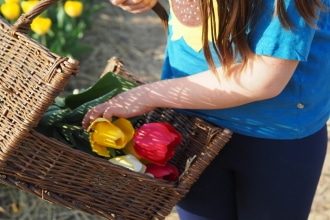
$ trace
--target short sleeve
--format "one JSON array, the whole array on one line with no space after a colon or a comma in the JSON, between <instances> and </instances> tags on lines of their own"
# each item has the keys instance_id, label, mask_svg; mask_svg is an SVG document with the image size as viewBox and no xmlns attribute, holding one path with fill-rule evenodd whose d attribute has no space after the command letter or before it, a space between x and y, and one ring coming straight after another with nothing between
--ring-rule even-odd
<instances>
[{"instance_id":1,"label":"short sleeve","mask_svg":"<svg viewBox=\"0 0 330 220\"><path fill-rule=\"evenodd\" d=\"M282 26L277 16L273 16L274 8L275 8L274 1L264 0L250 23L248 34L248 38L250 49L256 54L261 55L265 55L284 59L293 60L306 61L308 56L311 43L315 33L315 29L309 26L300 15L293 0L285 0L288 15L294 25L291 29L286 29Z\"/></svg>"}]
</instances>

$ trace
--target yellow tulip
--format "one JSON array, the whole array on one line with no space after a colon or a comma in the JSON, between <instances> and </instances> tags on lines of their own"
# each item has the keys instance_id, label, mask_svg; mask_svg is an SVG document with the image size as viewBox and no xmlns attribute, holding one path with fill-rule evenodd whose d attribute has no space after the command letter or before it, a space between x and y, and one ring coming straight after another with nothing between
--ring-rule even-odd
<instances>
[{"instance_id":1,"label":"yellow tulip","mask_svg":"<svg viewBox=\"0 0 330 220\"><path fill-rule=\"evenodd\" d=\"M3 2L8 3L17 3L18 5L19 1L20 0L6 0Z\"/></svg>"},{"instance_id":2,"label":"yellow tulip","mask_svg":"<svg viewBox=\"0 0 330 220\"><path fill-rule=\"evenodd\" d=\"M107 148L110 147L110 148L121 149L125 147L127 143L129 143L133 137L135 131L130 121L126 119L120 118L113 122L111 122L106 119L102 118L98 118L91 124L87 130L89 133L90 141L92 149L94 152L101 156L110 157L110 154Z\"/></svg>"},{"instance_id":3,"label":"yellow tulip","mask_svg":"<svg viewBox=\"0 0 330 220\"><path fill-rule=\"evenodd\" d=\"M50 30L52 23L51 19L49 18L38 17L34 19L31 25L31 29L36 33L40 35L44 35L45 34Z\"/></svg>"},{"instance_id":4,"label":"yellow tulip","mask_svg":"<svg viewBox=\"0 0 330 220\"><path fill-rule=\"evenodd\" d=\"M66 1L64 5L64 9L67 15L70 15L68 16L75 18L73 17L77 17L81 15L83 9L83 5L82 2L76 1Z\"/></svg>"},{"instance_id":5,"label":"yellow tulip","mask_svg":"<svg viewBox=\"0 0 330 220\"><path fill-rule=\"evenodd\" d=\"M135 156L140 162L144 164L147 164L151 163L151 162L143 158L137 154L134 148L134 142L133 140L129 142L122 150L126 155L130 155L128 154Z\"/></svg>"},{"instance_id":6,"label":"yellow tulip","mask_svg":"<svg viewBox=\"0 0 330 220\"><path fill-rule=\"evenodd\" d=\"M30 11L33 7L39 3L39 1L37 0L31 0L29 1L22 1L21 4L22 9L24 13L26 13Z\"/></svg>"},{"instance_id":7,"label":"yellow tulip","mask_svg":"<svg viewBox=\"0 0 330 220\"><path fill-rule=\"evenodd\" d=\"M19 4L10 2L6 3L5 2L2 6L1 4L1 12L5 18L9 20L13 20L17 19L20 15L20 8Z\"/></svg>"},{"instance_id":8,"label":"yellow tulip","mask_svg":"<svg viewBox=\"0 0 330 220\"><path fill-rule=\"evenodd\" d=\"M135 156L137 159L141 160L142 158L142 157L138 155L134 149L134 142L133 140L129 142L122 150L126 155L130 154Z\"/></svg>"}]
</instances>

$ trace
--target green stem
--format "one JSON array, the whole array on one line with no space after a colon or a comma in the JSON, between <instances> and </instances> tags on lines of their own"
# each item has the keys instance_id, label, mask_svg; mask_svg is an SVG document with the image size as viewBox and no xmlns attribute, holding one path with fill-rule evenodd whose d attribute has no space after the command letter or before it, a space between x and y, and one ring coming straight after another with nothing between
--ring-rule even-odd
<instances>
[{"instance_id":1,"label":"green stem","mask_svg":"<svg viewBox=\"0 0 330 220\"><path fill-rule=\"evenodd\" d=\"M40 36L40 40L41 44L45 46L46 48L47 46L47 39L46 34L44 34Z\"/></svg>"}]
</instances>

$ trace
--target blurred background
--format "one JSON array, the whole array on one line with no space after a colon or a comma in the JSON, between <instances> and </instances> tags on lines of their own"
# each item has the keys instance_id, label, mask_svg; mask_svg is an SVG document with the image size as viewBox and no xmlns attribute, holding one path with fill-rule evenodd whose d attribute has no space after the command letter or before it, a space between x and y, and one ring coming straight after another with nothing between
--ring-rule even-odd
<instances>
[{"instance_id":1,"label":"blurred background","mask_svg":"<svg viewBox=\"0 0 330 220\"><path fill-rule=\"evenodd\" d=\"M166 42L166 37L159 18L151 11L145 14L135 15L130 14L110 5L107 0L80 0L76 1L60 1L47 10L43 15L42 19L37 21L32 27L30 35L56 53L65 56L72 56L80 61L80 73L76 76L71 78L65 89L64 94L72 93L73 90L86 88L96 82L110 58L115 56L122 60L127 70L137 75L145 81L153 81L159 79ZM46 201L22 191L0 184L0 220L97 220L102 218L91 216L76 210L72 210ZM330 156L327 157L313 205L309 220L330 220ZM23 11L31 9L36 1L8 0L0 0L1 10L1 16L13 24ZM177 220L178 218L174 210L167 220ZM167 1L161 0L162 5L167 6Z\"/></svg>"}]
</instances>

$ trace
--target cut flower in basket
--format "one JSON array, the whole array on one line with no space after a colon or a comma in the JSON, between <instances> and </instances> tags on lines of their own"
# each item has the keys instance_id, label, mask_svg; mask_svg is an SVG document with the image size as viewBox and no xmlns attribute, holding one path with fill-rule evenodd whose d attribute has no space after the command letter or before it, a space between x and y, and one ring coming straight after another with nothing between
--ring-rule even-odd
<instances>
[{"instance_id":1,"label":"cut flower in basket","mask_svg":"<svg viewBox=\"0 0 330 220\"><path fill-rule=\"evenodd\" d=\"M114 96L124 91L126 91L136 86L137 85L124 79L111 72L108 72L90 87L81 91L79 94L70 94L63 97L56 97L52 105L49 107L40 120L36 129L38 132L62 142L67 145L95 156L100 156L91 149L89 133L84 130L81 124L84 116L88 111L89 109L110 99ZM103 149L103 157L109 157L108 152ZM111 151L111 153L120 153L120 151L116 149ZM120 141L124 140L123 137L115 143L120 146ZM138 117L129 119L130 122L134 122ZM125 146L124 141L122 145ZM133 128L130 129L134 132ZM131 138L125 138L128 139L133 139ZM132 132L130 136L132 137Z\"/></svg>"},{"instance_id":2,"label":"cut flower in basket","mask_svg":"<svg viewBox=\"0 0 330 220\"><path fill-rule=\"evenodd\" d=\"M90 139L92 150L101 156L108 157L112 157L109 161L118 165L120 165L137 172L144 172L147 168L149 174L156 178L172 181L177 179L179 175L179 172L177 168L167 162L173 157L175 147L180 144L182 137L169 123L159 122L147 123L143 125L135 131L130 121L121 118L111 122L103 118L99 118L92 123L88 129L90 135ZM118 156L110 153L112 148L117 149L122 149L123 155Z\"/></svg>"},{"instance_id":3,"label":"cut flower in basket","mask_svg":"<svg viewBox=\"0 0 330 220\"><path fill-rule=\"evenodd\" d=\"M144 171L148 174L150 174L154 177L158 179L162 179L170 181L174 181L178 179L179 177L179 172L177 167L171 164L166 164L165 166L161 166L154 164L147 164L146 167L146 171Z\"/></svg>"},{"instance_id":4,"label":"cut flower in basket","mask_svg":"<svg viewBox=\"0 0 330 220\"><path fill-rule=\"evenodd\" d=\"M116 149L122 149L125 154L132 154L145 163L152 163L161 166L165 166L175 153L174 148L181 143L182 136L168 123L161 122L147 123L143 125L135 131L130 121L126 119L120 118L112 122L104 118L98 118L91 124L87 130L89 134L91 146L94 152L101 156L107 157L116 156L110 154L109 149L113 148Z\"/></svg>"},{"instance_id":5,"label":"cut flower in basket","mask_svg":"<svg viewBox=\"0 0 330 220\"><path fill-rule=\"evenodd\" d=\"M67 145L84 152L105 159L134 171L144 173L148 164L153 164L163 167L160 172L152 173L152 169L149 173L156 178L170 180L175 178L162 177L176 172L171 169L166 171L168 168L169 160L174 156L174 148L180 144L182 138L180 133L175 130L169 123L159 122L146 123L137 129L132 125L139 121L140 117L136 117L128 119L120 118L116 120L110 121L104 118L100 118L94 121L86 131L82 128L81 123L85 114L93 107L106 101L118 94L135 87L137 85L122 78L113 73L109 72L102 77L91 87L77 94L73 94L63 97L57 97L42 117L36 129L40 133L62 142Z\"/></svg>"},{"instance_id":6,"label":"cut flower in basket","mask_svg":"<svg viewBox=\"0 0 330 220\"><path fill-rule=\"evenodd\" d=\"M92 150L101 156L110 157L110 153L108 149L109 148L121 149L125 147L129 141L130 142L133 137L134 133L134 129L130 121L126 119L120 118L112 122L104 118L98 118L91 124L87 130L89 134Z\"/></svg>"},{"instance_id":7,"label":"cut flower in basket","mask_svg":"<svg viewBox=\"0 0 330 220\"><path fill-rule=\"evenodd\" d=\"M161 122L156 122L152 123L148 123L143 125L136 131L133 139L134 141L134 149L137 155L153 163L164 167L174 154L174 148L181 143L182 138L180 133L175 130L169 123Z\"/></svg>"}]
</instances>

